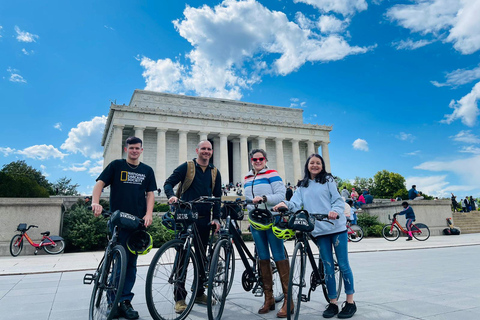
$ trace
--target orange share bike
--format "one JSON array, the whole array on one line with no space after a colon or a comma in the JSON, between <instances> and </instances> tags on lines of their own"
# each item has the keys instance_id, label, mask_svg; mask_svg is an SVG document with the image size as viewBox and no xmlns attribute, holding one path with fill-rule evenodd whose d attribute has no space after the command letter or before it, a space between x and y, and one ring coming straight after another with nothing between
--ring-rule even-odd
<instances>
[{"instance_id":1,"label":"orange share bike","mask_svg":"<svg viewBox=\"0 0 480 320\"><path fill-rule=\"evenodd\" d=\"M396 214L394 214L393 221L389 214L389 220L393 222L390 224L385 226L382 231L382 234L385 239L389 241L396 241L399 237L401 232L408 235L408 230L402 227L402 225L398 222ZM411 231L414 238L420 241L426 241L430 236L430 231L427 225L423 223L411 223Z\"/></svg>"},{"instance_id":2,"label":"orange share bike","mask_svg":"<svg viewBox=\"0 0 480 320\"><path fill-rule=\"evenodd\" d=\"M22 223L18 225L17 230L21 233L16 235L11 239L10 246L10 251L11 255L15 257L19 255L23 248L23 240L26 239L31 246L35 247L35 256L38 252L38 250L43 248L47 253L52 254L58 254L64 251L65 247L65 243L63 238L59 236L50 236L50 231L46 231L40 234L43 236L40 243L36 243L28 236L27 231L31 228L38 228L38 226L32 225L28 226L28 229L26 223Z\"/></svg>"}]
</instances>

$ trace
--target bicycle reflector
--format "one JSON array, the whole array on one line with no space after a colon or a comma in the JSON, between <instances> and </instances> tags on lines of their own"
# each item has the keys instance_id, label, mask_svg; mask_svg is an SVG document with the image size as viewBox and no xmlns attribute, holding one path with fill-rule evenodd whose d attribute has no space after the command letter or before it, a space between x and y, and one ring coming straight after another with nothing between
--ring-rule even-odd
<instances>
[{"instance_id":1,"label":"bicycle reflector","mask_svg":"<svg viewBox=\"0 0 480 320\"><path fill-rule=\"evenodd\" d=\"M253 210L249 211L248 220L253 228L257 230L267 230L271 228L273 224L273 217L270 211L266 209L264 209L254 208Z\"/></svg>"},{"instance_id":2,"label":"bicycle reflector","mask_svg":"<svg viewBox=\"0 0 480 320\"><path fill-rule=\"evenodd\" d=\"M153 247L153 240L150 234L143 230L137 230L128 237L127 242L127 247L129 251L133 254L138 255L144 255L148 253Z\"/></svg>"},{"instance_id":3,"label":"bicycle reflector","mask_svg":"<svg viewBox=\"0 0 480 320\"><path fill-rule=\"evenodd\" d=\"M294 237L295 235L295 231L291 229L288 228L288 221L286 221L282 218L272 226L272 231L277 238L284 240L288 240Z\"/></svg>"}]
</instances>

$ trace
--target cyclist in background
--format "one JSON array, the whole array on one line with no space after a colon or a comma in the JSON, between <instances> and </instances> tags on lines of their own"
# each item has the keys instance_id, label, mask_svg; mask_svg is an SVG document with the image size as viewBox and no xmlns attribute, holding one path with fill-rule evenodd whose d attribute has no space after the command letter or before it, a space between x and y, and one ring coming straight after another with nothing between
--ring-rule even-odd
<instances>
[{"instance_id":1,"label":"cyclist in background","mask_svg":"<svg viewBox=\"0 0 480 320\"><path fill-rule=\"evenodd\" d=\"M273 232L271 226L267 228L262 225L258 225L254 222L250 221L252 227L251 231L257 250L259 257L259 264L262 280L265 300L263 305L258 311L259 314L264 314L275 309L275 300L273 296L273 286L272 271L270 261L270 248L277 267L280 277L285 298L284 303L282 307L277 314L277 317L282 318L287 317L287 308L286 299L288 290L289 270L289 262L284 253L283 240L276 237ZM285 199L286 191L284 183L276 170L270 169L266 165L268 160L266 152L262 149L253 149L250 154L252 169L245 177L244 184L245 194L246 200L251 200L256 204L263 201L270 208ZM246 207L249 211L255 208L253 204Z\"/></svg>"},{"instance_id":2,"label":"cyclist in background","mask_svg":"<svg viewBox=\"0 0 480 320\"><path fill-rule=\"evenodd\" d=\"M413 222L414 220L415 222L415 215L413 209L409 206L408 202L405 201L401 203L404 209L401 212L394 214L394 218L398 215L406 215L406 219L407 219L406 223L406 227L408 231L408 237L405 241L411 241L412 239L412 235L411 226Z\"/></svg>"},{"instance_id":3,"label":"cyclist in background","mask_svg":"<svg viewBox=\"0 0 480 320\"><path fill-rule=\"evenodd\" d=\"M298 182L299 187L290 201L283 201L272 209L277 210L281 207L288 207L289 210L294 212L302 208L313 213L328 213L328 217L333 224L317 221L316 220L315 227L311 234L319 248L325 271L325 279L330 302L323 314L323 318L331 318L338 314L338 318L351 318L357 310L356 305L353 299L354 289L354 283L353 274L348 261L348 237L346 225L346 217L344 213L345 207L345 202L339 193L333 176L325 171L325 164L323 158L318 154L313 154L306 160L304 171L304 178ZM337 303L337 298L333 254L332 246L334 248L339 267L342 273L347 298L340 313Z\"/></svg>"},{"instance_id":4,"label":"cyclist in background","mask_svg":"<svg viewBox=\"0 0 480 320\"><path fill-rule=\"evenodd\" d=\"M136 137L130 137L126 139L126 145L124 149L127 155L127 159L120 159L112 161L103 171L98 178L93 190L92 197L92 211L97 218L100 215L103 209L99 202L103 187L110 186L110 211L114 211L119 210L136 216L145 220L145 227L151 226L154 203L154 193L157 189L153 168L139 161L139 158L143 151L142 140ZM124 246L127 254L127 267L124 286L118 310L120 315L128 319L137 319L139 316L138 312L133 309L131 302L134 296L132 290L135 283L137 270L137 255L128 250L126 243L128 238L136 230L129 230L121 229L118 236L119 243ZM110 231L113 232L113 226L110 224Z\"/></svg>"}]
</instances>

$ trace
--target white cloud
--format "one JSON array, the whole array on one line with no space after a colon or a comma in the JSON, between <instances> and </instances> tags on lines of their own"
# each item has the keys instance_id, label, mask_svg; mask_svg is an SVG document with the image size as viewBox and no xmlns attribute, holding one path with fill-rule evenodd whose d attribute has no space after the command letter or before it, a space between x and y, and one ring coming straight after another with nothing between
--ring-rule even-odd
<instances>
[{"instance_id":1,"label":"white cloud","mask_svg":"<svg viewBox=\"0 0 480 320\"><path fill-rule=\"evenodd\" d=\"M14 153L15 153L15 149L13 149L9 147L0 147L0 153L1 153L6 157Z\"/></svg>"},{"instance_id":2,"label":"white cloud","mask_svg":"<svg viewBox=\"0 0 480 320\"><path fill-rule=\"evenodd\" d=\"M356 139L352 144L354 149L356 150L367 151L369 150L368 143L366 140L362 139Z\"/></svg>"},{"instance_id":3,"label":"white cloud","mask_svg":"<svg viewBox=\"0 0 480 320\"><path fill-rule=\"evenodd\" d=\"M480 154L472 157L468 158L449 161L433 161L425 162L413 168L420 169L437 172L450 172L458 176L463 183L463 188L471 190L474 189L478 189L478 181L480 181L480 170L477 169L480 167ZM413 183L415 184L420 185L417 183Z\"/></svg>"},{"instance_id":4,"label":"white cloud","mask_svg":"<svg viewBox=\"0 0 480 320\"><path fill-rule=\"evenodd\" d=\"M480 19L478 19L480 12L480 1L472 0L415 0L413 4L404 4L396 5L389 9L386 15L391 21L395 21L403 27L424 35L430 34L446 42L453 43L454 48L463 54L470 54L480 49ZM449 33L445 38L444 32Z\"/></svg>"},{"instance_id":5,"label":"white cloud","mask_svg":"<svg viewBox=\"0 0 480 320\"><path fill-rule=\"evenodd\" d=\"M465 153L480 154L480 149L479 147L471 146L464 146L460 151L460 152Z\"/></svg>"},{"instance_id":6,"label":"white cloud","mask_svg":"<svg viewBox=\"0 0 480 320\"><path fill-rule=\"evenodd\" d=\"M0 38L2 38L2 33L1 35L3 27L1 25L0 27Z\"/></svg>"},{"instance_id":7,"label":"white cloud","mask_svg":"<svg viewBox=\"0 0 480 320\"><path fill-rule=\"evenodd\" d=\"M43 144L44 145L36 145L26 148L22 150L18 150L14 153L26 156L27 158L31 158L40 160L44 160L52 158L58 158L63 159L68 154L64 154L61 152L56 148L51 145L47 145Z\"/></svg>"},{"instance_id":8,"label":"white cloud","mask_svg":"<svg viewBox=\"0 0 480 320\"><path fill-rule=\"evenodd\" d=\"M440 83L436 81L432 81L431 83L438 87L448 86L452 86L454 87L472 82L480 78L480 63L476 68L470 69L458 69L452 72L447 74L446 77L447 81L444 83Z\"/></svg>"},{"instance_id":9,"label":"white cloud","mask_svg":"<svg viewBox=\"0 0 480 320\"><path fill-rule=\"evenodd\" d=\"M75 153L79 152L86 157L94 159L101 158L103 155L103 151L101 145L101 140L107 117L105 115L100 117L96 117L89 121L80 122L76 128L72 128L69 133L67 138L60 148Z\"/></svg>"},{"instance_id":10,"label":"white cloud","mask_svg":"<svg viewBox=\"0 0 480 320\"><path fill-rule=\"evenodd\" d=\"M20 42L36 42L36 38L37 40L39 37L38 35L32 34L28 32L20 30L21 29L17 26L15 26L15 30L17 34L17 35L16 39Z\"/></svg>"},{"instance_id":11,"label":"white cloud","mask_svg":"<svg viewBox=\"0 0 480 320\"><path fill-rule=\"evenodd\" d=\"M351 20L347 19L343 21L331 15L321 15L318 21L318 26L322 33L336 33L343 32L348 26L350 21Z\"/></svg>"},{"instance_id":12,"label":"white cloud","mask_svg":"<svg viewBox=\"0 0 480 320\"><path fill-rule=\"evenodd\" d=\"M322 12L334 12L339 13L345 16L348 15L352 15L358 12L365 11L368 7L366 0L294 0L294 3L303 3L311 5L318 9Z\"/></svg>"},{"instance_id":13,"label":"white cloud","mask_svg":"<svg viewBox=\"0 0 480 320\"><path fill-rule=\"evenodd\" d=\"M477 136L471 133L471 130L461 130L457 135L449 137L456 141L468 143L480 143L480 138Z\"/></svg>"},{"instance_id":14,"label":"white cloud","mask_svg":"<svg viewBox=\"0 0 480 320\"><path fill-rule=\"evenodd\" d=\"M438 176L418 177L411 176L413 177L405 177L407 189L409 189L413 185L417 185L416 189L421 192L431 196L443 197L447 197L450 192L446 189L450 190L448 187L450 183L446 181L447 175L442 175Z\"/></svg>"},{"instance_id":15,"label":"white cloud","mask_svg":"<svg viewBox=\"0 0 480 320\"><path fill-rule=\"evenodd\" d=\"M104 28L105 28L109 30L115 31L115 29L109 26L105 25L104 24Z\"/></svg>"},{"instance_id":16,"label":"white cloud","mask_svg":"<svg viewBox=\"0 0 480 320\"><path fill-rule=\"evenodd\" d=\"M25 48L22 48L22 52L26 55L29 55L34 54L34 50L27 51Z\"/></svg>"},{"instance_id":17,"label":"white cloud","mask_svg":"<svg viewBox=\"0 0 480 320\"><path fill-rule=\"evenodd\" d=\"M298 98L291 98L290 101L290 108L306 108L306 102L304 101L300 101L300 99Z\"/></svg>"},{"instance_id":18,"label":"white cloud","mask_svg":"<svg viewBox=\"0 0 480 320\"><path fill-rule=\"evenodd\" d=\"M46 170L47 168L46 166L42 164L41 166L40 164L40 167L42 174L46 177L50 176L49 172L48 174Z\"/></svg>"},{"instance_id":19,"label":"white cloud","mask_svg":"<svg viewBox=\"0 0 480 320\"><path fill-rule=\"evenodd\" d=\"M416 156L422 152L419 150L417 150L412 152L406 153L403 155L407 156Z\"/></svg>"},{"instance_id":20,"label":"white cloud","mask_svg":"<svg viewBox=\"0 0 480 320\"><path fill-rule=\"evenodd\" d=\"M95 166L89 169L89 175L97 177L103 170L103 160L98 160Z\"/></svg>"},{"instance_id":21,"label":"white cloud","mask_svg":"<svg viewBox=\"0 0 480 320\"><path fill-rule=\"evenodd\" d=\"M478 101L480 98L480 82L478 82L473 88L471 92L463 97L457 101L451 100L449 107L454 109L453 113L449 115L445 115L445 119L440 122L449 124L458 119L461 119L462 123L472 128L477 122L477 118L480 113L478 106Z\"/></svg>"},{"instance_id":22,"label":"white cloud","mask_svg":"<svg viewBox=\"0 0 480 320\"><path fill-rule=\"evenodd\" d=\"M186 7L183 20L174 20L174 26L182 37L189 41L194 49L184 56L188 62L184 65L167 58L155 61L147 57L141 58L141 65L145 68L144 75L147 90L176 92L177 93L194 92L202 96L238 99L242 98L242 91L261 81L261 76L267 73L286 75L296 70L307 62L340 60L349 55L365 53L369 48L350 46L343 37L336 35L323 37L310 29L302 29L298 24L291 22L283 12L271 11L255 0L238 1L226 0L212 8L205 5L199 8ZM270 54L277 59L267 64L267 58Z\"/></svg>"},{"instance_id":23,"label":"white cloud","mask_svg":"<svg viewBox=\"0 0 480 320\"><path fill-rule=\"evenodd\" d=\"M92 161L88 160L83 163L80 164L76 163L73 164L69 167L62 170L66 171L81 172L82 172L87 170L91 163L91 162Z\"/></svg>"},{"instance_id":24,"label":"white cloud","mask_svg":"<svg viewBox=\"0 0 480 320\"><path fill-rule=\"evenodd\" d=\"M22 83L27 83L27 81L18 73L19 71L15 69L9 67L7 70L10 74L10 76L9 81L13 82Z\"/></svg>"},{"instance_id":25,"label":"white cloud","mask_svg":"<svg viewBox=\"0 0 480 320\"><path fill-rule=\"evenodd\" d=\"M296 12L295 17L296 23L298 24L300 28L305 29L312 29L316 27L315 24L315 22L308 18L301 12Z\"/></svg>"},{"instance_id":26,"label":"white cloud","mask_svg":"<svg viewBox=\"0 0 480 320\"><path fill-rule=\"evenodd\" d=\"M403 141L408 141L412 142L417 138L413 135L408 133L403 132L401 132L397 135L395 135L396 138Z\"/></svg>"},{"instance_id":27,"label":"white cloud","mask_svg":"<svg viewBox=\"0 0 480 320\"><path fill-rule=\"evenodd\" d=\"M406 39L408 40L401 40L397 42L393 42L392 45L398 50L414 50L425 46L433 42L434 41L423 40L415 41L411 39Z\"/></svg>"},{"instance_id":28,"label":"white cloud","mask_svg":"<svg viewBox=\"0 0 480 320\"><path fill-rule=\"evenodd\" d=\"M61 129L62 124L63 123L59 122L55 124L54 125L53 127L58 130L61 131L62 131L62 127Z\"/></svg>"}]
</instances>

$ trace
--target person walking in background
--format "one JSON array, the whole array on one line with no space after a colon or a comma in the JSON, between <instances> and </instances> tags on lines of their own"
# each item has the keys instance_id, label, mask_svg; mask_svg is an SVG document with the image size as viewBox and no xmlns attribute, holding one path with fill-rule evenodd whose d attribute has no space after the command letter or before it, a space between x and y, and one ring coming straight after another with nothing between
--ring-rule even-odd
<instances>
[{"instance_id":1,"label":"person walking in background","mask_svg":"<svg viewBox=\"0 0 480 320\"><path fill-rule=\"evenodd\" d=\"M270 259L270 248L279 273L284 296L284 301L283 305L277 314L279 318L287 318L287 301L289 274L289 261L284 252L283 240L276 237L271 228L264 230L258 230L252 227L251 231L259 257L259 266L262 279L264 294L264 304L258 311L259 314L264 314L275 309L275 300L273 296L273 283ZM255 205L263 201L269 209L284 199L286 192L284 183L276 170L267 168L267 153L262 149L253 149L250 154L252 169L245 177L244 184L244 188L246 200L251 200ZM253 204L246 207L249 211L255 208Z\"/></svg>"},{"instance_id":2,"label":"person walking in background","mask_svg":"<svg viewBox=\"0 0 480 320\"><path fill-rule=\"evenodd\" d=\"M345 200L348 200L350 198L350 194L345 185L342 190L341 195ZM288 198L287 200L289 200Z\"/></svg>"},{"instance_id":3,"label":"person walking in background","mask_svg":"<svg viewBox=\"0 0 480 320\"><path fill-rule=\"evenodd\" d=\"M293 190L292 186L288 186L286 191L286 195L285 198L287 201L290 200L293 195Z\"/></svg>"},{"instance_id":4,"label":"person walking in background","mask_svg":"<svg viewBox=\"0 0 480 320\"><path fill-rule=\"evenodd\" d=\"M461 199L460 201L462 209L462 212L467 212L467 208L466 206L465 199Z\"/></svg>"},{"instance_id":5,"label":"person walking in background","mask_svg":"<svg viewBox=\"0 0 480 320\"><path fill-rule=\"evenodd\" d=\"M452 193L451 194L451 201L453 209L453 212L457 212L457 208L458 204L456 200L456 196Z\"/></svg>"},{"instance_id":6,"label":"person walking in background","mask_svg":"<svg viewBox=\"0 0 480 320\"><path fill-rule=\"evenodd\" d=\"M151 226L154 204L154 192L157 188L153 169L147 165L138 160L143 151L142 140L136 137L130 137L126 139L126 145L124 149L127 155L127 160L121 159L112 161L103 171L98 178L93 190L92 197L92 211L97 218L100 215L103 209L99 202L103 187L111 186L110 197L110 211L114 211L119 210L136 216L145 220L145 227ZM127 248L126 243L128 238L135 230L120 229L118 237L119 243L126 248L127 258L127 266L124 286L120 300L119 311L120 315L128 319L135 319L139 318L139 313L132 308L131 301L134 296L132 290L135 283L137 271L137 261L138 255L132 253ZM110 226L110 231L113 232L113 226Z\"/></svg>"},{"instance_id":7,"label":"person walking in background","mask_svg":"<svg viewBox=\"0 0 480 320\"><path fill-rule=\"evenodd\" d=\"M465 205L465 208L466 212L470 212L471 211L470 209L470 205L469 200L467 195L464 200L463 198L463 200Z\"/></svg>"},{"instance_id":8,"label":"person walking in background","mask_svg":"<svg viewBox=\"0 0 480 320\"><path fill-rule=\"evenodd\" d=\"M348 238L346 224L346 217L344 213L345 207L345 203L339 193L333 176L325 171L325 164L323 158L318 154L313 154L306 160L304 171L304 177L298 184L299 188L290 201L283 201L272 209L277 210L281 207L288 207L289 210L294 212L302 208L310 212L315 212L328 213L328 217L333 224L317 221L316 220L315 227L311 234L319 249L325 272L325 278L328 295L330 302L323 314L323 318L330 318L338 314L338 318L351 318L355 313L357 308L353 298L354 290L354 281L348 258ZM343 275L344 284L346 296L346 300L340 313L337 303L337 299L333 253L334 248L340 270Z\"/></svg>"},{"instance_id":9,"label":"person walking in background","mask_svg":"<svg viewBox=\"0 0 480 320\"><path fill-rule=\"evenodd\" d=\"M475 200L473 197L474 196L470 196L469 202L471 209L471 211L476 211L476 207Z\"/></svg>"}]
</instances>

